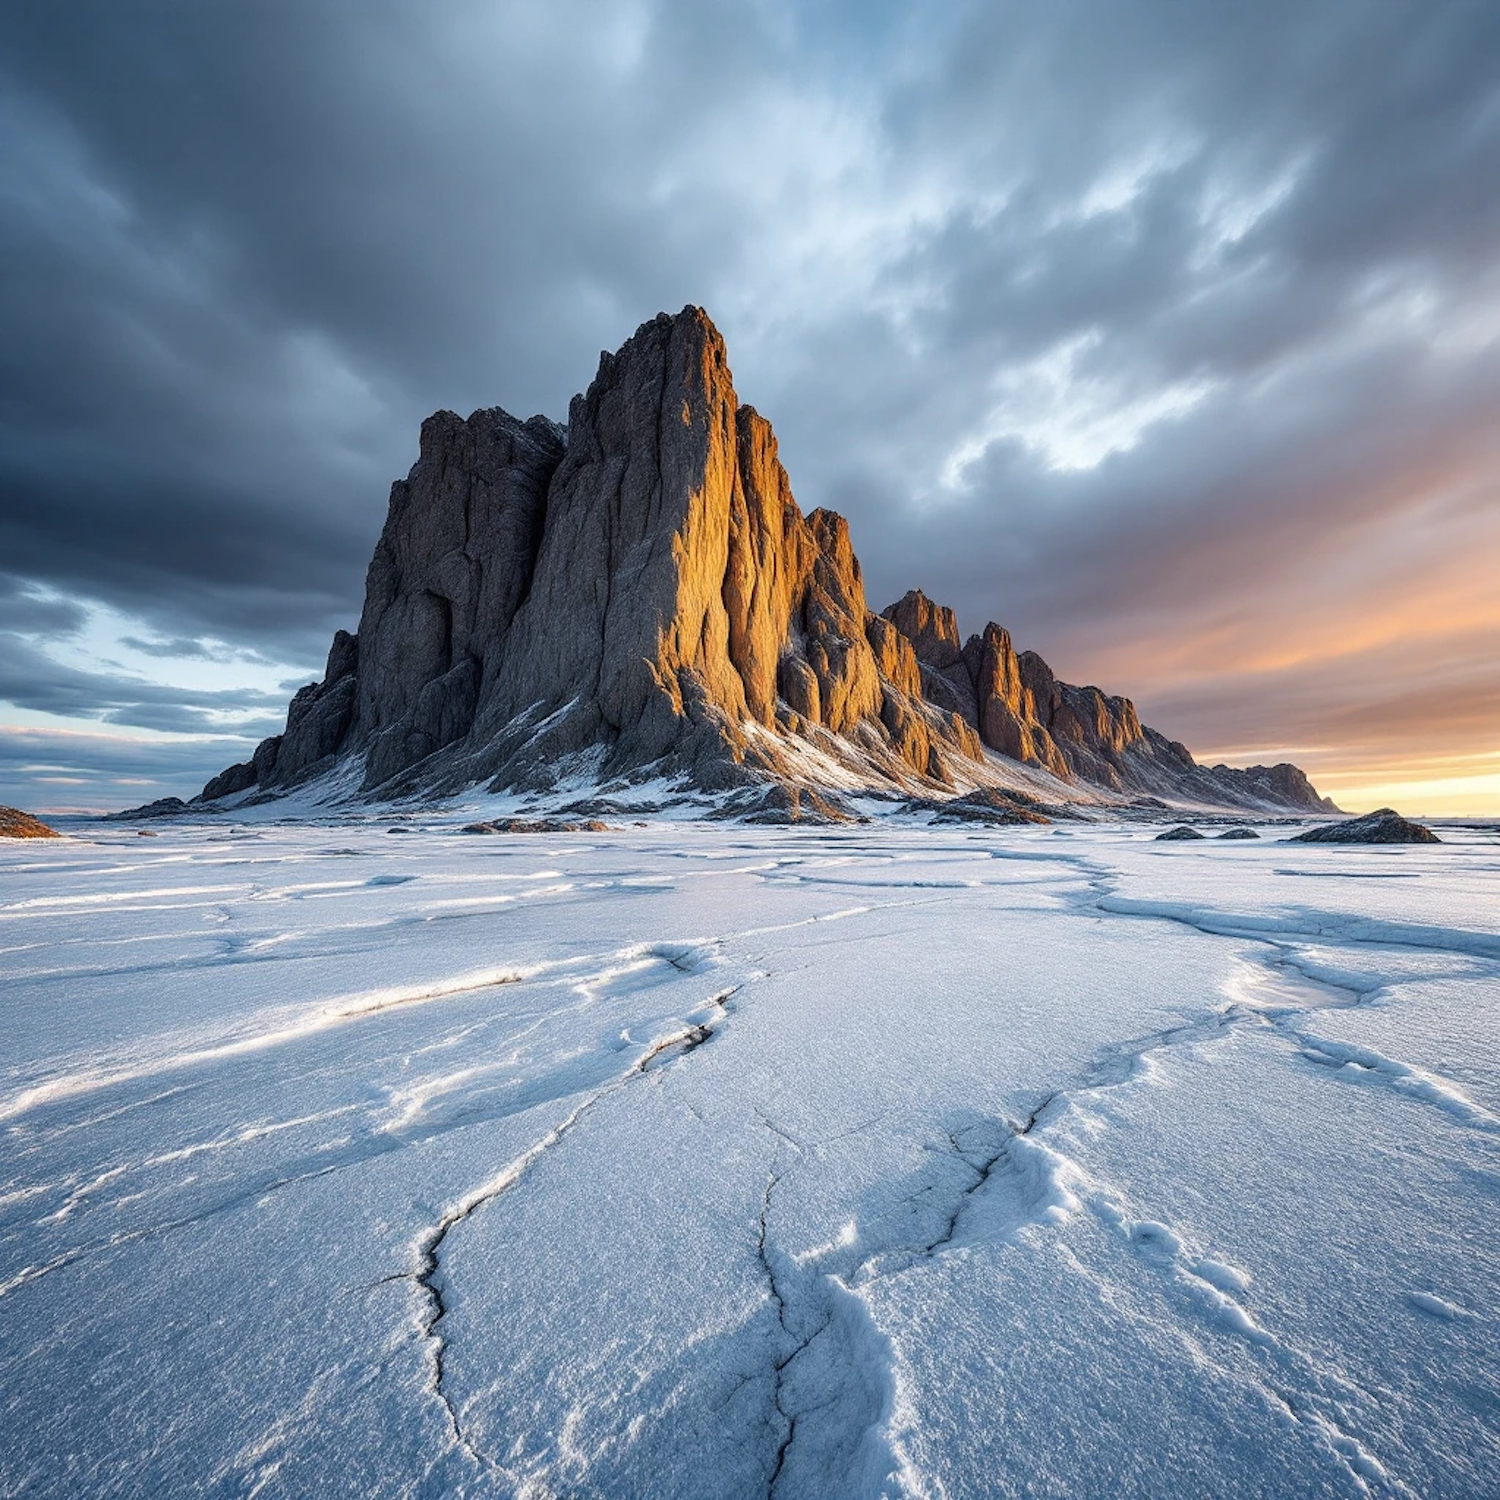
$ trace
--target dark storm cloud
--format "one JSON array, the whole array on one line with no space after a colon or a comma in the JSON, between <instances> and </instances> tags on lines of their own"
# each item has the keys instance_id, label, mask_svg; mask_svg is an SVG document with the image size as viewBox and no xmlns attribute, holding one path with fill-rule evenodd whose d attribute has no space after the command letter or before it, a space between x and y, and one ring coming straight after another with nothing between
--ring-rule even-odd
<instances>
[{"instance_id":1,"label":"dark storm cloud","mask_svg":"<svg viewBox=\"0 0 1500 1500\"><path fill-rule=\"evenodd\" d=\"M715 262L733 261L748 211L712 191L651 181L689 119L732 113L739 90L709 58L731 52L754 74L740 29L695 14L658 18L602 8L320 5L198 8L65 5L12 8L0 22L5 64L4 387L3 545L13 567L140 608L170 633L173 620L265 640L356 614L362 565L382 517L385 486L411 462L418 419L437 405L564 409L598 354L659 306L710 293Z\"/></svg>"},{"instance_id":2,"label":"dark storm cloud","mask_svg":"<svg viewBox=\"0 0 1500 1500\"><path fill-rule=\"evenodd\" d=\"M876 607L916 583L957 606L967 629L995 616L1077 677L1120 671L1205 735L1230 722L1158 671L1161 640L1222 637L1317 610L1327 638L1371 606L1366 577L1440 514L1451 556L1485 556L1500 388L1500 11L1489 3L1340 0L1230 7L1183 3L704 6L698 3L433 5L279 2L252 6L23 4L0 13L0 554L7 572L138 616L161 651L213 639L295 662L320 660L330 628L353 623L388 484L412 462L419 419L437 406L563 412L598 356L658 309L702 302L724 329L742 395L774 421L799 499L848 513ZM86 682L29 658L12 685L71 713L199 716L213 704ZM34 595L0 595L0 627L66 633L78 618ZM1261 713L1275 715L1275 678L1259 675Z\"/></svg>"},{"instance_id":3,"label":"dark storm cloud","mask_svg":"<svg viewBox=\"0 0 1500 1500\"><path fill-rule=\"evenodd\" d=\"M62 598L40 597L21 580L0 574L0 632L40 633L56 637L66 637L76 634L86 622L86 612L74 602Z\"/></svg>"}]
</instances>

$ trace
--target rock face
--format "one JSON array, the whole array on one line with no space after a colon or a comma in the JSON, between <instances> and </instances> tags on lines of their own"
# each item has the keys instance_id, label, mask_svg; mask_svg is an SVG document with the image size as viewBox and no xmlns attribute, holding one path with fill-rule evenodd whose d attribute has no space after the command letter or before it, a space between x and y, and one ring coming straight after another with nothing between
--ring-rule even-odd
<instances>
[{"instance_id":1,"label":"rock face","mask_svg":"<svg viewBox=\"0 0 1500 1500\"><path fill-rule=\"evenodd\" d=\"M102 821L133 821L174 817L194 814L201 810L201 805L207 798L203 794L189 802L175 796L168 796L134 808L102 815ZM208 785L213 786L241 768L233 767Z\"/></svg>"},{"instance_id":2,"label":"rock face","mask_svg":"<svg viewBox=\"0 0 1500 1500\"><path fill-rule=\"evenodd\" d=\"M806 791L860 785L925 795L994 780L997 755L1089 787L1303 806L1321 805L1294 767L1246 773L1203 770L1183 748L1141 726L1129 701L1060 683L1034 653L1015 653L1008 634L993 623L962 647L954 614L914 590L879 616L869 609L846 521L825 509L804 516L796 504L769 424L736 396L722 339L700 308L646 322L617 354L603 354L593 384L572 403L566 430L538 416L523 422L498 409L434 415L423 424L418 462L392 489L388 517L370 565L358 634L336 634L323 679L293 697L285 731L209 782L202 799L280 791L337 768L369 794L444 793L475 785L548 789L563 780L674 778L708 790L769 782ZM1271 794L1240 788L1232 780L1259 775Z\"/></svg>"},{"instance_id":3,"label":"rock face","mask_svg":"<svg viewBox=\"0 0 1500 1500\"><path fill-rule=\"evenodd\" d=\"M1358 844L1430 844L1442 842L1431 829L1402 817L1392 809L1384 808L1362 816L1331 824L1321 825L1294 836L1291 841L1310 843Z\"/></svg>"},{"instance_id":4,"label":"rock face","mask_svg":"<svg viewBox=\"0 0 1500 1500\"><path fill-rule=\"evenodd\" d=\"M31 815L12 807L0 806L0 838L31 839L41 838L46 839L62 837L55 830Z\"/></svg>"},{"instance_id":5,"label":"rock face","mask_svg":"<svg viewBox=\"0 0 1500 1500\"><path fill-rule=\"evenodd\" d=\"M1032 651L1015 652L1008 632L993 622L961 646L954 614L915 589L882 612L908 639L918 660L922 693L930 702L949 708L974 728L986 746L1004 756L1048 772L1066 782L1077 782L1125 794L1136 793L1190 800L1213 805L1335 810L1319 797L1301 770L1291 764L1244 769L1199 766L1185 747L1141 723L1131 700L1059 681L1043 659Z\"/></svg>"},{"instance_id":6,"label":"rock face","mask_svg":"<svg viewBox=\"0 0 1500 1500\"><path fill-rule=\"evenodd\" d=\"M255 786L285 788L346 750L363 754L365 786L374 786L470 733L483 681L500 672L511 622L532 581L548 484L565 451L562 431L540 416L523 423L499 409L477 411L466 421L444 411L423 422L419 458L407 478L392 485L388 517L370 564L358 636L336 632L322 682L301 689L292 701L285 733L261 743L251 762L230 768L205 787L203 797L214 799Z\"/></svg>"}]
</instances>

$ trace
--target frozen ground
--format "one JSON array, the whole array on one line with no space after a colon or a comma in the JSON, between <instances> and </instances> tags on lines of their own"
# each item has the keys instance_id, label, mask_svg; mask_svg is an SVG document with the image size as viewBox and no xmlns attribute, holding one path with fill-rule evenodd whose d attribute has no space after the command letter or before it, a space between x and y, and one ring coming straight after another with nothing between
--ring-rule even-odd
<instances>
[{"instance_id":1,"label":"frozen ground","mask_svg":"<svg viewBox=\"0 0 1500 1500\"><path fill-rule=\"evenodd\" d=\"M34 1495L859 1497L890 1496L1496 1496L1500 1480L1500 843L1477 832L1436 848L1357 849L1260 843L1155 844L1144 829L933 830L876 824L844 832L668 825L592 836L462 837L450 826L367 824L90 830L85 841L0 848L0 1493Z\"/></svg>"}]
</instances>

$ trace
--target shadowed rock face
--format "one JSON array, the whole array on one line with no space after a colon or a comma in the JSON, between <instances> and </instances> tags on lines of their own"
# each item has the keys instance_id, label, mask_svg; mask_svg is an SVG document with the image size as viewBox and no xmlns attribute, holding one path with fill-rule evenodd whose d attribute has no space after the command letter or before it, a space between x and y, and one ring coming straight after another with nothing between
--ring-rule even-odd
<instances>
[{"instance_id":1,"label":"shadowed rock face","mask_svg":"<svg viewBox=\"0 0 1500 1500\"><path fill-rule=\"evenodd\" d=\"M808 787L831 761L842 779L918 793L972 780L988 749L1071 781L1181 796L1184 773L1212 782L1183 749L1141 727L1128 701L1058 683L1038 656L1014 652L1007 632L992 624L961 648L954 614L914 590L879 616L870 612L846 521L830 511L799 511L768 422L737 400L722 339L700 308L646 322L616 354L603 354L593 384L572 402L566 431L539 416L523 422L498 409L428 418L412 472L392 487L387 521L371 561L358 634L337 633L323 679L295 695L285 731L207 784L204 799L288 786L336 767L355 767L366 792L451 791L473 784L544 788L566 775L684 777L703 789L767 781Z\"/></svg>"},{"instance_id":2,"label":"shadowed rock face","mask_svg":"<svg viewBox=\"0 0 1500 1500\"><path fill-rule=\"evenodd\" d=\"M204 787L209 800L256 786L287 787L345 752L363 754L366 786L373 786L470 733L485 675L498 673L513 617L531 581L548 484L565 451L561 430L542 417L523 423L498 408L476 412L466 421L444 411L423 422L419 458L407 478L392 485L388 517L370 563L359 633L336 632L323 681L301 689L291 702L286 732L260 744L251 762L231 767Z\"/></svg>"},{"instance_id":3,"label":"shadowed rock face","mask_svg":"<svg viewBox=\"0 0 1500 1500\"><path fill-rule=\"evenodd\" d=\"M701 787L792 777L785 747L799 736L860 762L876 780L946 780L945 755L974 758L982 753L968 726L922 700L916 658L901 635L869 611L846 522L827 510L804 517L794 501L770 425L736 397L721 336L699 309L647 322L617 354L604 354L590 390L573 401L566 433L540 417L523 423L498 410L433 416L423 425L420 457L407 479L393 485L388 518L370 566L358 636L337 636L323 681L296 694L285 731L207 785L204 797L288 786L349 756L361 757L365 789L397 789L417 766L434 791L484 780L506 785L544 786L589 754L598 775L686 774Z\"/></svg>"},{"instance_id":4,"label":"shadowed rock face","mask_svg":"<svg viewBox=\"0 0 1500 1500\"><path fill-rule=\"evenodd\" d=\"M372 786L466 736L473 726L483 688L503 670L512 623L532 581L549 483L564 455L562 432L539 416L524 423L495 408L463 420L442 412L424 422L419 460L406 480L393 484L388 519L370 565L357 647L345 649L337 665L355 678L345 709L332 656L318 703L331 699L327 733L286 764L278 760L278 778L291 779L339 744L332 732L341 712L353 746L368 746L366 786Z\"/></svg>"}]
</instances>

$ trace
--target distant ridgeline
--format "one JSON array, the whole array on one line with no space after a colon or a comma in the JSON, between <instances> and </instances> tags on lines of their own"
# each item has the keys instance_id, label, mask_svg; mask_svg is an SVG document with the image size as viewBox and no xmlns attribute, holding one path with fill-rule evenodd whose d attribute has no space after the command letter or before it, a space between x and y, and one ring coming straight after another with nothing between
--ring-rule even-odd
<instances>
[{"instance_id":1,"label":"distant ridgeline","mask_svg":"<svg viewBox=\"0 0 1500 1500\"><path fill-rule=\"evenodd\" d=\"M1297 767L1202 768L1182 745L1141 724L1130 700L1061 682L1035 652L1015 653L1008 633L993 623L961 644L954 613L914 590L879 614L869 611L846 520L828 510L800 513L767 421L736 397L721 336L700 308L646 322L572 403L566 429L540 416L521 422L499 408L426 420L416 466L392 487L388 517L370 564L358 634L336 633L323 679L292 699L285 731L207 784L200 801L273 795L333 771L366 796L444 795L483 783L499 791L664 778L709 792L770 783L790 792L867 789L931 798L988 785L1033 786L1054 802L1163 798L1209 805L1288 811L1332 810Z\"/></svg>"}]
</instances>

